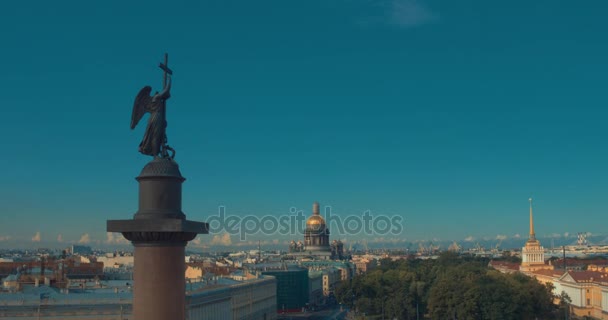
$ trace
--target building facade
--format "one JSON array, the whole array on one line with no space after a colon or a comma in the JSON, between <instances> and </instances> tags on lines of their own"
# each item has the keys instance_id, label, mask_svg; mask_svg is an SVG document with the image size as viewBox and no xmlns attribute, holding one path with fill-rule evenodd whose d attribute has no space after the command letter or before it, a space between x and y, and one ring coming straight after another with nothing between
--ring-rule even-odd
<instances>
[{"instance_id":1,"label":"building facade","mask_svg":"<svg viewBox=\"0 0 608 320\"><path fill-rule=\"evenodd\" d=\"M299 312L308 305L310 297L308 269L291 265L293 266L285 266L278 268L266 268L265 270L261 270L261 275L269 275L276 278L276 307L279 312Z\"/></svg>"},{"instance_id":2,"label":"building facade","mask_svg":"<svg viewBox=\"0 0 608 320\"><path fill-rule=\"evenodd\" d=\"M97 288L88 287L82 290L71 290L63 292L47 286L31 287L22 292L13 294L9 293L0 293L0 318L29 320L30 319L82 319L113 320L133 320L131 283L116 281L113 285ZM276 294L276 278L262 276L256 279L240 281L218 277L209 281L196 283L186 286L186 320L216 319L221 320L273 320L277 318ZM123 285L114 285L119 282Z\"/></svg>"},{"instance_id":3,"label":"building facade","mask_svg":"<svg viewBox=\"0 0 608 320\"><path fill-rule=\"evenodd\" d=\"M313 308L322 304L323 302L323 276L322 272L318 271L310 271L310 269L308 273L309 277L309 306Z\"/></svg>"},{"instance_id":4,"label":"building facade","mask_svg":"<svg viewBox=\"0 0 608 320\"><path fill-rule=\"evenodd\" d=\"M571 301L569 304L570 313L580 317L589 317L596 319L608 320L608 273L604 272L583 270L537 270L526 274L535 278L542 283L550 283L553 287L553 294L558 297L563 293L567 294Z\"/></svg>"},{"instance_id":5,"label":"building facade","mask_svg":"<svg viewBox=\"0 0 608 320\"><path fill-rule=\"evenodd\" d=\"M187 319L194 320L192 319L244 320L267 320L276 319L276 279L273 277L263 277L246 281L232 285L211 290L205 290L188 294L186 298L186 309Z\"/></svg>"}]
</instances>

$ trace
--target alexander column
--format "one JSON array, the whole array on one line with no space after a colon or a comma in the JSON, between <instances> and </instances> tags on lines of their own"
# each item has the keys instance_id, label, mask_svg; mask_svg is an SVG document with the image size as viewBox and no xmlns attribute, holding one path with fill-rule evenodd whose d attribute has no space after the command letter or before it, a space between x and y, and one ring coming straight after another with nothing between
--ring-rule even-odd
<instances>
[{"instance_id":1,"label":"alexander column","mask_svg":"<svg viewBox=\"0 0 608 320\"><path fill-rule=\"evenodd\" d=\"M132 130L147 111L150 115L144 136L138 150L145 155L154 156L153 160L146 164L137 179L139 186L139 209L131 220L107 220L107 232L119 232L134 245L134 272L133 313L136 320L154 320L185 319L185 245L199 234L208 234L208 224L187 220L181 209L182 195L182 184L185 179L180 172L178 164L174 161L175 151L167 145L166 126L166 103L170 96L172 71L168 67L168 57L165 53L165 62L159 65L164 72L163 90L150 96L151 86L145 86L135 98L131 122Z\"/></svg>"}]
</instances>

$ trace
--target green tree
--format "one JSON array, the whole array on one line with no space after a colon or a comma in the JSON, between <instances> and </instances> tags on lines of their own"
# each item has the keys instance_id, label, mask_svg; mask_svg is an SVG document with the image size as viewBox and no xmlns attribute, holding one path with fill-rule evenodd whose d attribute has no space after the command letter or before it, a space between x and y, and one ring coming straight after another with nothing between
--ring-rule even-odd
<instances>
[{"instance_id":1,"label":"green tree","mask_svg":"<svg viewBox=\"0 0 608 320\"><path fill-rule=\"evenodd\" d=\"M570 305L572 301L571 299L565 291L562 291L560 295L558 296L559 302L559 308L557 312L557 319L563 319L565 320L570 319Z\"/></svg>"},{"instance_id":2,"label":"green tree","mask_svg":"<svg viewBox=\"0 0 608 320\"><path fill-rule=\"evenodd\" d=\"M443 319L524 319L554 319L559 311L553 304L552 288L522 274L503 274L487 267L488 259L472 257L462 257L450 252L440 254L438 260L421 260L417 259L393 261L384 259L380 267L365 274L354 277L351 281L340 284L335 290L338 301L366 313L369 317L379 319L383 313L386 319L416 319L418 315L422 318Z\"/></svg>"}]
</instances>

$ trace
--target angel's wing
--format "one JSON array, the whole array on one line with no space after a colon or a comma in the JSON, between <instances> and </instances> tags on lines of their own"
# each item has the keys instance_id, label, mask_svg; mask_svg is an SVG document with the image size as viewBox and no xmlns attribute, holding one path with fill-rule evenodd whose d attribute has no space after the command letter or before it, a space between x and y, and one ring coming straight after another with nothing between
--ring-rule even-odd
<instances>
[{"instance_id":1,"label":"angel's wing","mask_svg":"<svg viewBox=\"0 0 608 320\"><path fill-rule=\"evenodd\" d=\"M151 102L152 98L150 95L152 89L150 86L146 86L141 89L135 99L132 114L131 124L130 126L133 130L147 110L146 110L149 103Z\"/></svg>"}]
</instances>

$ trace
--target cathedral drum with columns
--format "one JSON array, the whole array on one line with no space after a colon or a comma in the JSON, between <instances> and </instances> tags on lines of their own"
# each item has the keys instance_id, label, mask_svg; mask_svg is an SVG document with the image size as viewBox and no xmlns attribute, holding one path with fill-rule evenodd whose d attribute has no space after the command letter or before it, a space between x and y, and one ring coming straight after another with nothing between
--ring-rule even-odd
<instances>
[{"instance_id":1,"label":"cathedral drum with columns","mask_svg":"<svg viewBox=\"0 0 608 320\"><path fill-rule=\"evenodd\" d=\"M329 229L327 228L325 220L321 217L319 207L319 203L315 202L313 205L313 215L308 219L306 223L306 227L304 233L304 240L305 250L309 252L330 252Z\"/></svg>"},{"instance_id":2,"label":"cathedral drum with columns","mask_svg":"<svg viewBox=\"0 0 608 320\"><path fill-rule=\"evenodd\" d=\"M318 202L313 203L313 212L306 222L306 226L304 230L304 242L292 240L289 246L289 254L297 259L330 260L342 260L346 258L344 251L344 245L342 241L338 240L333 240L330 244L330 232L327 224L325 220L320 214L320 207Z\"/></svg>"}]
</instances>

